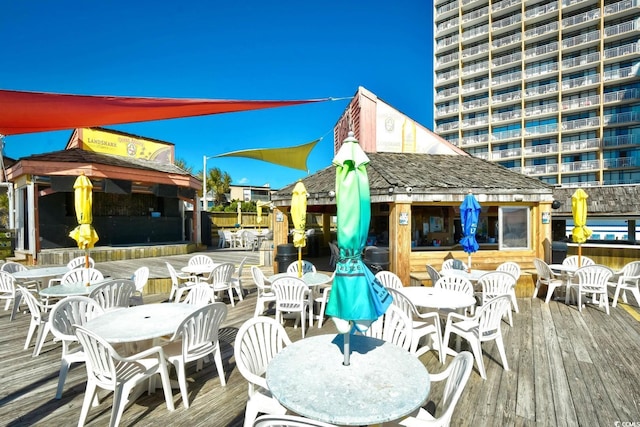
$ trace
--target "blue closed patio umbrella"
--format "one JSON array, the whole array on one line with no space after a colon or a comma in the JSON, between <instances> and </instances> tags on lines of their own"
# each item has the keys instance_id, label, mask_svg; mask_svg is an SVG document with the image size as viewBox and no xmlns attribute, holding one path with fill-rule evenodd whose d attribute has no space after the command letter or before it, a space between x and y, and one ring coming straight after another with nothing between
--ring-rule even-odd
<instances>
[{"instance_id":1,"label":"blue closed patio umbrella","mask_svg":"<svg viewBox=\"0 0 640 427\"><path fill-rule=\"evenodd\" d=\"M392 301L391 296L363 262L362 253L367 240L371 213L369 181L366 166L370 161L350 131L333 161L336 168L337 237L339 252L331 294L326 309L326 315L332 317L338 330L344 337L344 365L349 365L350 350L349 339L354 326L362 330L366 328L387 310Z\"/></svg>"},{"instance_id":2,"label":"blue closed patio umbrella","mask_svg":"<svg viewBox=\"0 0 640 427\"><path fill-rule=\"evenodd\" d=\"M462 239L460 241L464 251L468 254L468 268L471 269L471 254L477 251L479 247L475 237L480 215L481 209L480 205L472 193L470 192L465 197L460 207L461 226L463 235Z\"/></svg>"}]
</instances>

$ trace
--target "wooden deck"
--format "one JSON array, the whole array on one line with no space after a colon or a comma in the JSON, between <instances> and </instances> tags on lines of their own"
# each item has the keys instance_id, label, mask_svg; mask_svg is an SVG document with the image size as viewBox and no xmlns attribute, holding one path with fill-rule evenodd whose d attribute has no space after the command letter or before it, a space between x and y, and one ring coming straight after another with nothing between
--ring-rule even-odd
<instances>
[{"instance_id":1,"label":"wooden deck","mask_svg":"<svg viewBox=\"0 0 640 427\"><path fill-rule=\"evenodd\" d=\"M456 409L452 426L538 425L543 426L578 425L612 425L616 422L640 422L640 325L636 306L611 308L611 316L589 305L580 314L576 307L553 301L547 306L542 299L519 298L520 313L514 316L514 328L502 323L510 371L503 371L495 345L483 345L488 380L482 380L475 369ZM83 365L73 366L68 375L61 401L54 398L60 363L60 345L48 339L40 356L31 358L33 347L23 350L29 319L29 315L20 315L14 322L9 322L9 312L0 308L0 376L3 384L0 394L0 426L73 425L77 422L84 392L86 372ZM256 293L250 292L244 301L230 308L220 336L228 386L221 387L213 364L209 363L198 373L193 365L188 371L191 408L185 411L178 391L174 389L175 412L166 410L162 392L141 396L124 411L121 426L173 425L242 426L247 389L246 381L235 368L232 346L237 331L241 324L253 314ZM90 409L87 426L108 425L112 398L108 396L98 406ZM99 263L104 271L132 272L144 260L131 260L128 267ZM430 372L439 372L442 368L432 352L420 357ZM320 331L315 325L307 334L336 333L330 320ZM301 339L300 328L294 329L291 320L285 325L293 341ZM168 259L177 267L185 264L188 257L181 255L184 259L171 257L153 261L163 264ZM146 303L163 302L167 295L145 295ZM442 386L434 385L431 392L437 402Z\"/></svg>"}]
</instances>

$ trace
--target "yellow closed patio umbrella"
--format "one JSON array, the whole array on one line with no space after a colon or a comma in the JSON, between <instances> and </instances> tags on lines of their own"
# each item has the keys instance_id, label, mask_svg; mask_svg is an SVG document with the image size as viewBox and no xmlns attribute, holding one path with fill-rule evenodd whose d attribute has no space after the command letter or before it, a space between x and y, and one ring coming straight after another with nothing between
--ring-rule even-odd
<instances>
[{"instance_id":1,"label":"yellow closed patio umbrella","mask_svg":"<svg viewBox=\"0 0 640 427\"><path fill-rule=\"evenodd\" d=\"M581 267L581 244L585 242L590 237L592 233L590 229L586 227L587 217L587 202L588 194L582 189L577 189L572 196L572 212L574 224L574 227L572 231L572 238L574 243L578 243L578 267Z\"/></svg>"},{"instance_id":2,"label":"yellow closed patio umbrella","mask_svg":"<svg viewBox=\"0 0 640 427\"><path fill-rule=\"evenodd\" d=\"M298 248L298 277L302 277L302 249L306 244L306 236L305 232L306 224L307 200L307 192L303 183L300 180L294 187L292 195L291 210L291 216L294 227L293 236L293 245Z\"/></svg>"},{"instance_id":3,"label":"yellow closed patio umbrella","mask_svg":"<svg viewBox=\"0 0 640 427\"><path fill-rule=\"evenodd\" d=\"M95 243L99 240L98 234L94 229L92 225L92 192L93 186L90 180L83 173L74 181L74 202L77 220L79 225L70 232L69 236L77 242L79 248L85 250L85 266L89 268L89 249L94 247Z\"/></svg>"}]
</instances>

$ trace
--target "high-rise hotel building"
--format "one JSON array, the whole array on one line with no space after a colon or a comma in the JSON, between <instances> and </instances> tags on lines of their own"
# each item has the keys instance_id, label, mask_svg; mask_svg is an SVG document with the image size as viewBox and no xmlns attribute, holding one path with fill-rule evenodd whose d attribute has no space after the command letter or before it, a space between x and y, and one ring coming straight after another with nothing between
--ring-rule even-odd
<instances>
[{"instance_id":1,"label":"high-rise hotel building","mask_svg":"<svg viewBox=\"0 0 640 427\"><path fill-rule=\"evenodd\" d=\"M640 183L640 0L434 0L435 131L441 136L471 154L500 164L551 184L574 185L600 185Z\"/></svg>"}]
</instances>

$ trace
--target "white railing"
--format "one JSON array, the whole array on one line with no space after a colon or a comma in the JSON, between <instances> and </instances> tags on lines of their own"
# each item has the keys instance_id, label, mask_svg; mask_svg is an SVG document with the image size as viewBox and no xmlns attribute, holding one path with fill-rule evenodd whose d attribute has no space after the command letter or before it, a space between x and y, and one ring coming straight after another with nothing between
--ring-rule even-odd
<instances>
[{"instance_id":1,"label":"white railing","mask_svg":"<svg viewBox=\"0 0 640 427\"><path fill-rule=\"evenodd\" d=\"M604 50L603 55L605 59L613 58L634 53L640 52L640 43L634 42L636 43L631 43L613 48L608 49Z\"/></svg>"},{"instance_id":2,"label":"white railing","mask_svg":"<svg viewBox=\"0 0 640 427\"><path fill-rule=\"evenodd\" d=\"M515 53L498 57L493 59L492 61L492 65L496 67L499 66L506 64L510 64L520 60L521 58L521 52L515 52Z\"/></svg>"},{"instance_id":3,"label":"white railing","mask_svg":"<svg viewBox=\"0 0 640 427\"><path fill-rule=\"evenodd\" d=\"M522 73L519 71L517 72L509 73L494 77L491 79L492 85L499 85L508 83L521 80Z\"/></svg>"},{"instance_id":4,"label":"white railing","mask_svg":"<svg viewBox=\"0 0 640 427\"><path fill-rule=\"evenodd\" d=\"M532 165L523 167L523 172L527 175L537 175L557 173L558 171L558 164L548 164L546 165Z\"/></svg>"},{"instance_id":5,"label":"white railing","mask_svg":"<svg viewBox=\"0 0 640 427\"><path fill-rule=\"evenodd\" d=\"M472 153L471 152L472 156L482 159L486 160L490 160L490 153L488 152L479 152L477 153Z\"/></svg>"},{"instance_id":6,"label":"white railing","mask_svg":"<svg viewBox=\"0 0 640 427\"><path fill-rule=\"evenodd\" d=\"M599 95L588 96L590 97L579 98L575 98L567 100L562 102L562 109L565 110L587 107L592 106L597 106L600 101Z\"/></svg>"},{"instance_id":7,"label":"white railing","mask_svg":"<svg viewBox=\"0 0 640 427\"><path fill-rule=\"evenodd\" d=\"M483 116L474 118L468 119L466 119L461 122L461 127L464 128L471 127L488 125L489 121L489 117L487 116Z\"/></svg>"},{"instance_id":8,"label":"white railing","mask_svg":"<svg viewBox=\"0 0 640 427\"><path fill-rule=\"evenodd\" d=\"M486 43L481 45L475 46L468 48L462 50L462 58L464 58L475 55L483 53L489 52L489 47L488 43Z\"/></svg>"},{"instance_id":9,"label":"white railing","mask_svg":"<svg viewBox=\"0 0 640 427\"><path fill-rule=\"evenodd\" d=\"M522 0L503 0L492 5L492 12L496 12L503 9L507 8L513 5L520 4Z\"/></svg>"},{"instance_id":10,"label":"white railing","mask_svg":"<svg viewBox=\"0 0 640 427\"><path fill-rule=\"evenodd\" d=\"M491 98L494 103L508 102L521 99L521 90L516 90L518 91L514 91L502 94L497 95L493 95Z\"/></svg>"},{"instance_id":11,"label":"white railing","mask_svg":"<svg viewBox=\"0 0 640 427\"><path fill-rule=\"evenodd\" d=\"M469 74L481 71L484 71L489 69L489 65L488 61L482 61L484 62L479 62L470 64L465 66L462 68L463 74Z\"/></svg>"},{"instance_id":12,"label":"white railing","mask_svg":"<svg viewBox=\"0 0 640 427\"><path fill-rule=\"evenodd\" d=\"M591 21L599 18L600 14L600 9L596 9L590 11L566 18L562 20L562 24L563 28Z\"/></svg>"},{"instance_id":13,"label":"white railing","mask_svg":"<svg viewBox=\"0 0 640 427\"><path fill-rule=\"evenodd\" d=\"M600 126L600 117L592 117L588 118L574 120L568 120L562 122L562 130L565 131L577 130L585 128L597 127Z\"/></svg>"},{"instance_id":14,"label":"white railing","mask_svg":"<svg viewBox=\"0 0 640 427\"><path fill-rule=\"evenodd\" d=\"M599 83L600 79L599 73L598 74L590 75L572 79L562 80L562 89L564 90L591 85Z\"/></svg>"},{"instance_id":15,"label":"white railing","mask_svg":"<svg viewBox=\"0 0 640 427\"><path fill-rule=\"evenodd\" d=\"M545 34L556 32L558 29L558 22L553 22L548 24L539 26L528 30L525 33L525 37L529 38Z\"/></svg>"},{"instance_id":16,"label":"white railing","mask_svg":"<svg viewBox=\"0 0 640 427\"><path fill-rule=\"evenodd\" d=\"M603 138L603 147L613 147L627 145L640 145L640 135L619 135L617 136L612 136Z\"/></svg>"},{"instance_id":17,"label":"white railing","mask_svg":"<svg viewBox=\"0 0 640 427\"><path fill-rule=\"evenodd\" d=\"M513 24L518 23L521 21L521 15L519 12L518 14L493 22L491 27L494 31L495 30L507 27Z\"/></svg>"},{"instance_id":18,"label":"white railing","mask_svg":"<svg viewBox=\"0 0 640 427\"><path fill-rule=\"evenodd\" d=\"M491 152L492 160L497 160L505 158L521 157L521 149L519 148L513 148L511 149L506 149L493 151Z\"/></svg>"},{"instance_id":19,"label":"white railing","mask_svg":"<svg viewBox=\"0 0 640 427\"><path fill-rule=\"evenodd\" d=\"M541 155L557 153L558 151L558 143L549 143L551 144L546 144L531 146L526 146L524 150L525 155Z\"/></svg>"},{"instance_id":20,"label":"white railing","mask_svg":"<svg viewBox=\"0 0 640 427\"><path fill-rule=\"evenodd\" d=\"M567 162L562 163L561 172L573 172L599 170L599 160L587 160L589 161Z\"/></svg>"},{"instance_id":21,"label":"white railing","mask_svg":"<svg viewBox=\"0 0 640 427\"><path fill-rule=\"evenodd\" d=\"M635 72L634 74L633 66L628 66L630 67L625 67L607 71L604 74L603 80L606 81L620 79L630 77L635 77Z\"/></svg>"},{"instance_id":22,"label":"white railing","mask_svg":"<svg viewBox=\"0 0 640 427\"><path fill-rule=\"evenodd\" d=\"M525 69L525 77L532 77L550 73L558 71L558 65L557 61L552 63L549 63L539 66Z\"/></svg>"},{"instance_id":23,"label":"white railing","mask_svg":"<svg viewBox=\"0 0 640 427\"><path fill-rule=\"evenodd\" d=\"M600 140L597 138L593 138L591 139L563 142L561 146L563 152L576 151L588 150L599 149L600 147Z\"/></svg>"},{"instance_id":24,"label":"white railing","mask_svg":"<svg viewBox=\"0 0 640 427\"><path fill-rule=\"evenodd\" d=\"M439 107L437 107L436 114L437 116L441 116L458 113L457 112L459 111L459 106L460 105L456 104L455 105L451 105Z\"/></svg>"},{"instance_id":25,"label":"white railing","mask_svg":"<svg viewBox=\"0 0 640 427\"><path fill-rule=\"evenodd\" d=\"M485 89L489 87L489 81L490 80L486 79L485 80L469 83L462 86L462 92L463 94L468 93L473 91Z\"/></svg>"},{"instance_id":26,"label":"white railing","mask_svg":"<svg viewBox=\"0 0 640 427\"><path fill-rule=\"evenodd\" d=\"M459 75L458 71L457 69L445 72L440 72L436 73L436 81L439 82L443 82L452 79L457 79Z\"/></svg>"},{"instance_id":27,"label":"white railing","mask_svg":"<svg viewBox=\"0 0 640 427\"><path fill-rule=\"evenodd\" d=\"M452 122L437 125L436 129L438 132L442 132L452 130L458 129L459 123L456 121Z\"/></svg>"},{"instance_id":28,"label":"white railing","mask_svg":"<svg viewBox=\"0 0 640 427\"><path fill-rule=\"evenodd\" d=\"M443 14L459 7L458 2L457 0L451 2L438 7L436 7L436 17L439 15Z\"/></svg>"},{"instance_id":29,"label":"white railing","mask_svg":"<svg viewBox=\"0 0 640 427\"><path fill-rule=\"evenodd\" d=\"M521 129L515 129L511 130L492 133L490 138L494 141L499 141L516 138L518 138L522 135Z\"/></svg>"},{"instance_id":30,"label":"white railing","mask_svg":"<svg viewBox=\"0 0 640 427\"><path fill-rule=\"evenodd\" d=\"M638 27L637 23L634 19L634 21L630 21L621 23L613 26L605 27L605 36L612 36L629 32L636 30Z\"/></svg>"},{"instance_id":31,"label":"white railing","mask_svg":"<svg viewBox=\"0 0 640 427\"><path fill-rule=\"evenodd\" d=\"M526 136L530 136L541 135L551 133L555 133L558 131L558 127L557 123L552 123L550 124L542 125L530 127L525 127L524 133Z\"/></svg>"},{"instance_id":32,"label":"white railing","mask_svg":"<svg viewBox=\"0 0 640 427\"><path fill-rule=\"evenodd\" d=\"M441 23L437 25L436 30L438 32L446 30L452 28L457 28L458 26L459 21L458 17L455 17L455 18L442 22Z\"/></svg>"},{"instance_id":33,"label":"white railing","mask_svg":"<svg viewBox=\"0 0 640 427\"><path fill-rule=\"evenodd\" d=\"M475 135L461 138L460 142L461 146L461 147L480 144L484 144L488 143L489 139L489 135L487 134L484 134L480 135Z\"/></svg>"},{"instance_id":34,"label":"white railing","mask_svg":"<svg viewBox=\"0 0 640 427\"><path fill-rule=\"evenodd\" d=\"M484 16L488 16L489 10L488 6L486 6L482 8L462 15L462 22L465 23Z\"/></svg>"},{"instance_id":35,"label":"white railing","mask_svg":"<svg viewBox=\"0 0 640 427\"><path fill-rule=\"evenodd\" d=\"M513 111L504 112L502 113L492 114L491 119L492 117L492 122L499 122L517 119L521 117L521 110L515 110Z\"/></svg>"},{"instance_id":36,"label":"white railing","mask_svg":"<svg viewBox=\"0 0 640 427\"><path fill-rule=\"evenodd\" d=\"M543 15L557 10L558 6L558 2L554 2L548 4L530 9L525 12L525 17L528 19Z\"/></svg>"},{"instance_id":37,"label":"white railing","mask_svg":"<svg viewBox=\"0 0 640 427\"><path fill-rule=\"evenodd\" d=\"M582 181L582 180L578 182L563 182L561 186L569 188L590 187L598 187L602 185L599 181ZM620 184L624 183L628 183L626 182L620 182Z\"/></svg>"},{"instance_id":38,"label":"white railing","mask_svg":"<svg viewBox=\"0 0 640 427\"><path fill-rule=\"evenodd\" d=\"M436 48L439 49L453 45L458 43L458 36L456 33L455 35L441 39L439 39L436 43Z\"/></svg>"},{"instance_id":39,"label":"white railing","mask_svg":"<svg viewBox=\"0 0 640 427\"><path fill-rule=\"evenodd\" d=\"M436 97L436 99L440 100L443 99L453 96L457 96L459 93L459 89L458 87L455 87L447 89L437 92Z\"/></svg>"},{"instance_id":40,"label":"white railing","mask_svg":"<svg viewBox=\"0 0 640 427\"><path fill-rule=\"evenodd\" d=\"M450 54L442 56L437 58L436 64L438 65L442 65L450 62L457 61L459 57L458 56L458 52L455 52Z\"/></svg>"},{"instance_id":41,"label":"white railing","mask_svg":"<svg viewBox=\"0 0 640 427\"><path fill-rule=\"evenodd\" d=\"M586 1L587 0L563 0L562 3L563 7L567 7L576 4Z\"/></svg>"},{"instance_id":42,"label":"white railing","mask_svg":"<svg viewBox=\"0 0 640 427\"><path fill-rule=\"evenodd\" d=\"M603 164L603 168L618 168L635 167L638 163L635 157L624 157L622 158L608 159L604 159Z\"/></svg>"},{"instance_id":43,"label":"white railing","mask_svg":"<svg viewBox=\"0 0 640 427\"><path fill-rule=\"evenodd\" d=\"M462 40L468 40L476 36L481 35L488 34L489 30L489 26L490 25L486 24L479 27L471 28L462 32Z\"/></svg>"},{"instance_id":44,"label":"white railing","mask_svg":"<svg viewBox=\"0 0 640 427\"><path fill-rule=\"evenodd\" d=\"M521 33L516 33L511 35L497 39L496 39L492 41L492 45L494 48L498 48L512 44L521 41Z\"/></svg>"},{"instance_id":45,"label":"white railing","mask_svg":"<svg viewBox=\"0 0 640 427\"><path fill-rule=\"evenodd\" d=\"M489 102L488 98L484 98L482 99L478 99L465 102L462 105L463 111L472 109L485 107L488 106Z\"/></svg>"},{"instance_id":46,"label":"white railing","mask_svg":"<svg viewBox=\"0 0 640 427\"><path fill-rule=\"evenodd\" d=\"M534 96L543 95L549 93L558 92L558 83L551 83L546 85L527 88L525 89L526 96Z\"/></svg>"},{"instance_id":47,"label":"white railing","mask_svg":"<svg viewBox=\"0 0 640 427\"><path fill-rule=\"evenodd\" d=\"M549 53L558 51L558 42L550 43L525 50L525 58L529 58Z\"/></svg>"},{"instance_id":48,"label":"white railing","mask_svg":"<svg viewBox=\"0 0 640 427\"><path fill-rule=\"evenodd\" d=\"M600 58L599 52L594 52L589 54L563 60L562 63L563 68L570 68L588 64L598 62Z\"/></svg>"},{"instance_id":49,"label":"white railing","mask_svg":"<svg viewBox=\"0 0 640 427\"><path fill-rule=\"evenodd\" d=\"M585 34L582 34L562 40L562 44L563 48L568 48L600 39L600 30L596 30Z\"/></svg>"},{"instance_id":50,"label":"white railing","mask_svg":"<svg viewBox=\"0 0 640 427\"><path fill-rule=\"evenodd\" d=\"M617 113L618 114L603 115L603 125L614 124L618 124L636 122L640 121L640 112L629 111L631 112Z\"/></svg>"},{"instance_id":51,"label":"white railing","mask_svg":"<svg viewBox=\"0 0 640 427\"><path fill-rule=\"evenodd\" d=\"M617 91L604 94L604 103L616 102L636 99L640 98L640 89L636 88L630 88L623 90Z\"/></svg>"},{"instance_id":52,"label":"white railing","mask_svg":"<svg viewBox=\"0 0 640 427\"><path fill-rule=\"evenodd\" d=\"M605 16L613 14L620 12L626 11L634 7L638 7L640 4L639 0L626 0L607 5L604 8L604 14Z\"/></svg>"},{"instance_id":53,"label":"white railing","mask_svg":"<svg viewBox=\"0 0 640 427\"><path fill-rule=\"evenodd\" d=\"M533 106L525 109L525 116L527 117L535 115L545 114L550 113L554 113L558 111L558 103L548 103L546 104Z\"/></svg>"}]
</instances>

